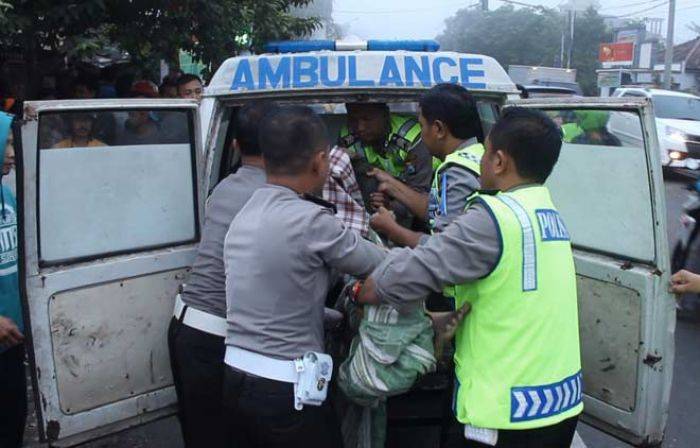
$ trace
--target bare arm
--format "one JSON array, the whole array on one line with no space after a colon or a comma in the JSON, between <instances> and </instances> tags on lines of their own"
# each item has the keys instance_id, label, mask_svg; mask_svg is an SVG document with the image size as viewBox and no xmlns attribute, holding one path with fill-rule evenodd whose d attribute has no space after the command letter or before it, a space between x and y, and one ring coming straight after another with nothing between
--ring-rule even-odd
<instances>
[{"instance_id":1,"label":"bare arm","mask_svg":"<svg viewBox=\"0 0 700 448\"><path fill-rule=\"evenodd\" d=\"M411 213L416 217L423 218L427 217L429 195L425 193L416 190L385 172L378 169L374 169L367 174L374 177L380 182L378 191L391 197L408 208Z\"/></svg>"},{"instance_id":2,"label":"bare arm","mask_svg":"<svg viewBox=\"0 0 700 448\"><path fill-rule=\"evenodd\" d=\"M22 334L19 330L16 324L10 319L6 317L0 316L0 347L10 348L15 346L23 342L24 338Z\"/></svg>"},{"instance_id":3,"label":"bare arm","mask_svg":"<svg viewBox=\"0 0 700 448\"><path fill-rule=\"evenodd\" d=\"M410 230L397 223L393 215L385 207L380 207L378 211L371 218L370 224L374 230L384 235L390 240L396 244L401 246L414 247L418 245L421 239L424 234Z\"/></svg>"},{"instance_id":4,"label":"bare arm","mask_svg":"<svg viewBox=\"0 0 700 448\"><path fill-rule=\"evenodd\" d=\"M673 275L671 279L671 292L676 294L691 293L700 293L700 275L685 270L681 270Z\"/></svg>"}]
</instances>

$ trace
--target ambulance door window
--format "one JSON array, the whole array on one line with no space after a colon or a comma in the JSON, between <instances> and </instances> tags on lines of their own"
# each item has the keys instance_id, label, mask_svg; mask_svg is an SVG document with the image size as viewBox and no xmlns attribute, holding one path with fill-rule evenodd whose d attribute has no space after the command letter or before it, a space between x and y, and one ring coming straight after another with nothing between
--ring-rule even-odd
<instances>
[{"instance_id":1,"label":"ambulance door window","mask_svg":"<svg viewBox=\"0 0 700 448\"><path fill-rule=\"evenodd\" d=\"M478 112L481 120L484 137L486 137L497 120L499 115L498 107L496 103L480 101L476 103L477 105Z\"/></svg>"},{"instance_id":2,"label":"ambulance door window","mask_svg":"<svg viewBox=\"0 0 700 448\"><path fill-rule=\"evenodd\" d=\"M655 260L651 190L649 176L638 176L639 172L648 172L648 162L641 137L642 129L639 115L630 111L588 110L574 110L546 111L562 129L564 141L558 163L548 182L551 186L554 198L561 196L566 198L557 203L570 229L574 245L601 252L619 254L632 259L650 261ZM592 221L604 218L609 226L591 225ZM621 230L614 233L611 229Z\"/></svg>"},{"instance_id":3,"label":"ambulance door window","mask_svg":"<svg viewBox=\"0 0 700 448\"><path fill-rule=\"evenodd\" d=\"M87 259L193 241L197 236L194 149L190 142L189 111L135 109L124 111L73 112L42 113L39 122L39 156L38 193L41 199L38 220L40 265L69 263ZM100 123L111 122L115 129L110 135L100 134Z\"/></svg>"}]
</instances>

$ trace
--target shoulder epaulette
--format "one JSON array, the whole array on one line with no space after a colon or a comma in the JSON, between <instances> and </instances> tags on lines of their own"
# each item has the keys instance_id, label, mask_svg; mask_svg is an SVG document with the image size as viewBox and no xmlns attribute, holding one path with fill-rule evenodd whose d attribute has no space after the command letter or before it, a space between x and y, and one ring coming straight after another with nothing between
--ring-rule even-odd
<instances>
[{"instance_id":1,"label":"shoulder epaulette","mask_svg":"<svg viewBox=\"0 0 700 448\"><path fill-rule=\"evenodd\" d=\"M355 136L352 134L347 134L349 135L339 137L338 140L337 145L344 148L349 148L354 145L357 140Z\"/></svg>"},{"instance_id":2,"label":"shoulder epaulette","mask_svg":"<svg viewBox=\"0 0 700 448\"><path fill-rule=\"evenodd\" d=\"M331 211L334 216L337 212L337 208L334 204L316 196L309 194L304 193L299 196L304 200L311 202Z\"/></svg>"}]
</instances>

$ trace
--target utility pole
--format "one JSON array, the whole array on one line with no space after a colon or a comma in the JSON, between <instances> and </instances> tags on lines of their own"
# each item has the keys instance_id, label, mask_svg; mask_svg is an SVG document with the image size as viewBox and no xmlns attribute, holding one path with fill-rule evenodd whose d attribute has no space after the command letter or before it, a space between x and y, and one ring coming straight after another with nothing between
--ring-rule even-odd
<instances>
[{"instance_id":1,"label":"utility pole","mask_svg":"<svg viewBox=\"0 0 700 448\"><path fill-rule=\"evenodd\" d=\"M570 28L570 39L567 58L567 69L571 68L571 62L573 50L574 42L575 18L576 12L572 5L572 6L569 12Z\"/></svg>"},{"instance_id":2,"label":"utility pole","mask_svg":"<svg viewBox=\"0 0 700 448\"><path fill-rule=\"evenodd\" d=\"M670 90L672 85L672 70L674 38L673 37L674 33L675 11L675 0L669 0L668 24L666 40L664 77L664 88Z\"/></svg>"},{"instance_id":3,"label":"utility pole","mask_svg":"<svg viewBox=\"0 0 700 448\"><path fill-rule=\"evenodd\" d=\"M481 0L481 4L482 8L483 11L488 12L489 8L488 0Z\"/></svg>"}]
</instances>

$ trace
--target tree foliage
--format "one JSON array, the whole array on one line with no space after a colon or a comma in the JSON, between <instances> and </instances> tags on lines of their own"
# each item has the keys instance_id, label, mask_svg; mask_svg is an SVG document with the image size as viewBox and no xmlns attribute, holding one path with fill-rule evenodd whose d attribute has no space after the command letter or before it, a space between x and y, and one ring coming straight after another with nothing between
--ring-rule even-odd
<instances>
[{"instance_id":1,"label":"tree foliage","mask_svg":"<svg viewBox=\"0 0 700 448\"><path fill-rule=\"evenodd\" d=\"M305 6L313 0L76 0L58 2L51 0L0 0L0 23L5 25L0 29L0 45L6 48L17 48L29 55L36 55L42 51L49 50L71 57L83 57L88 56L111 44L129 52L136 63L156 63L161 59L173 61L180 49L191 52L195 58L213 69L226 58L246 50L256 51L266 40L302 36L309 33L319 24L316 18L298 18L289 13L292 6Z\"/></svg>"},{"instance_id":2,"label":"tree foliage","mask_svg":"<svg viewBox=\"0 0 700 448\"><path fill-rule=\"evenodd\" d=\"M598 60L599 47L600 43L612 42L612 33L606 26L603 19L595 10L591 8L576 17L575 26L574 42L572 56L572 68L577 69L577 79L584 92L590 95L597 95L597 76L596 69L600 68Z\"/></svg>"},{"instance_id":3,"label":"tree foliage","mask_svg":"<svg viewBox=\"0 0 700 448\"><path fill-rule=\"evenodd\" d=\"M565 33L565 46L568 46L567 18L556 10L545 8L532 9L526 8L515 9L511 4L488 12L475 9L463 9L447 20L445 32L437 38L444 49L451 50L486 54L495 58L502 66L515 65L561 66L561 47L562 33ZM577 79L587 94L595 94L597 59L599 44L611 39L602 18L595 10L590 9L584 13L578 15L575 22L575 36L572 54L572 68L577 68Z\"/></svg>"}]
</instances>

